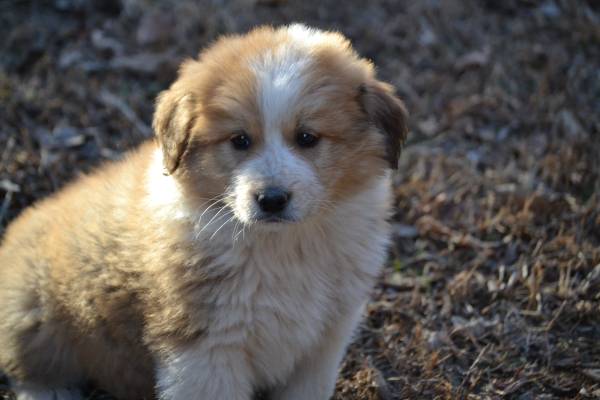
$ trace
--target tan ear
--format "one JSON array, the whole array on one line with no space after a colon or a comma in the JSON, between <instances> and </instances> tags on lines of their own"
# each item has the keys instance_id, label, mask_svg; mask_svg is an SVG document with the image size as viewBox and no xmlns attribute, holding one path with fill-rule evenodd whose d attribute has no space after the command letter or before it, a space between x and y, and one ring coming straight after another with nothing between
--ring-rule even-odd
<instances>
[{"instance_id":1,"label":"tan ear","mask_svg":"<svg viewBox=\"0 0 600 400\"><path fill-rule=\"evenodd\" d=\"M382 133L386 135L386 142L387 150L386 157L390 164L391 168L397 169L401 149L406 139L408 132L408 115L404 103L396 96L393 88L391 85L378 81L374 81L360 86L360 94L362 105L370 120Z\"/></svg>"},{"instance_id":2,"label":"tan ear","mask_svg":"<svg viewBox=\"0 0 600 400\"><path fill-rule=\"evenodd\" d=\"M161 146L163 154L163 163L166 170L170 175L177 169L188 143L193 120L193 100L191 95L182 92L173 86L169 89L160 93L157 99L153 122L153 128Z\"/></svg>"}]
</instances>

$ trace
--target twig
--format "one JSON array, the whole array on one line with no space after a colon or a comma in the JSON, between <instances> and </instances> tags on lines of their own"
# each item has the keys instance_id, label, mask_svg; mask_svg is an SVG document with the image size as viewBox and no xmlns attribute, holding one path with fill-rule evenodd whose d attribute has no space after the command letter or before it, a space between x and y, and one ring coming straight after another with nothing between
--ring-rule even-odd
<instances>
[{"instance_id":1,"label":"twig","mask_svg":"<svg viewBox=\"0 0 600 400\"><path fill-rule=\"evenodd\" d=\"M546 333L547 332L551 330L556 321L563 311L566 305L567 301L565 300L564 300L550 322L549 322L545 328Z\"/></svg>"},{"instance_id":2,"label":"twig","mask_svg":"<svg viewBox=\"0 0 600 400\"><path fill-rule=\"evenodd\" d=\"M600 382L600 369L584 369L583 371L582 369L582 374L591 379L597 382Z\"/></svg>"},{"instance_id":3,"label":"twig","mask_svg":"<svg viewBox=\"0 0 600 400\"><path fill-rule=\"evenodd\" d=\"M125 103L121 98L106 90L102 90L99 95L99 98L106 106L117 109L127 119L131 122L142 137L147 138L152 136L152 132L151 128L142 121L137 115L134 110Z\"/></svg>"},{"instance_id":4,"label":"twig","mask_svg":"<svg viewBox=\"0 0 600 400\"><path fill-rule=\"evenodd\" d=\"M13 191L7 191L4 198L1 206L0 207L0 226L3 222L5 217L12 199Z\"/></svg>"},{"instance_id":5,"label":"twig","mask_svg":"<svg viewBox=\"0 0 600 400\"><path fill-rule=\"evenodd\" d=\"M464 387L465 386L467 381L475 369L477 365L481 360L490 347L492 345L488 344L486 346L482 348L478 355L470 367L462 382L461 383L460 387Z\"/></svg>"},{"instance_id":6,"label":"twig","mask_svg":"<svg viewBox=\"0 0 600 400\"><path fill-rule=\"evenodd\" d=\"M376 386L378 394L380 399L384 400L393 399L394 397L390 388L383 374L379 368L377 368L373 362L372 358L368 355L367 362L369 367L372 371L373 375L373 380Z\"/></svg>"}]
</instances>

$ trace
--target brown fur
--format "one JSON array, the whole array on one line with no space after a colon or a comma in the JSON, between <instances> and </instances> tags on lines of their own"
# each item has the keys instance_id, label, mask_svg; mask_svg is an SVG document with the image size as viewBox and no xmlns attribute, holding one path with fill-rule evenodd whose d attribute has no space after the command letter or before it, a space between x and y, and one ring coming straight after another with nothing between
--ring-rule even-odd
<instances>
[{"instance_id":1,"label":"brown fur","mask_svg":"<svg viewBox=\"0 0 600 400\"><path fill-rule=\"evenodd\" d=\"M102 169L93 176L82 178L58 194L25 211L8 229L0 253L0 302L2 306L0 326L0 364L13 379L60 385L78 383L93 375L96 384L107 388L122 398L150 397L153 391L152 362L143 340L142 288L149 282L142 282L140 259L152 260L155 250L151 240L143 241L124 235L144 228L138 223L141 211L137 197L143 192L142 183L149 154L153 146L151 142L122 162ZM126 381L126 385L114 385Z\"/></svg>"}]
</instances>

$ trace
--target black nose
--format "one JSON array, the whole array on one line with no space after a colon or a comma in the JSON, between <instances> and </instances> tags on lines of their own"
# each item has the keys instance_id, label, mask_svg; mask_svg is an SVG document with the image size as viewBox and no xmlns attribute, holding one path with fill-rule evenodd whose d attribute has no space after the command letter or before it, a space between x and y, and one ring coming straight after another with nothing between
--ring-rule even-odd
<instances>
[{"instance_id":1,"label":"black nose","mask_svg":"<svg viewBox=\"0 0 600 400\"><path fill-rule=\"evenodd\" d=\"M280 212L284 210L287 204L291 194L277 187L269 187L261 191L256 194L256 199L262 211L270 213L276 213Z\"/></svg>"}]
</instances>

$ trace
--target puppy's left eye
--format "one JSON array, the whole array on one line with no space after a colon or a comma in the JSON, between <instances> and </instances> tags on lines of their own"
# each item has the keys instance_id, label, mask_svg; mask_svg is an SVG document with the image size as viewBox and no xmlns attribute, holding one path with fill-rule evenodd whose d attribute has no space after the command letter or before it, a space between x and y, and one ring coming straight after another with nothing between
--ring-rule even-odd
<instances>
[{"instance_id":1,"label":"puppy's left eye","mask_svg":"<svg viewBox=\"0 0 600 400\"><path fill-rule=\"evenodd\" d=\"M319 139L320 138L310 132L305 130L299 130L296 136L296 142L297 142L299 146L307 148L314 147L318 143Z\"/></svg>"},{"instance_id":2,"label":"puppy's left eye","mask_svg":"<svg viewBox=\"0 0 600 400\"><path fill-rule=\"evenodd\" d=\"M238 150L246 150L250 147L251 143L250 136L249 138L248 134L243 131L239 132L238 132L231 137L230 141L235 149Z\"/></svg>"}]
</instances>

